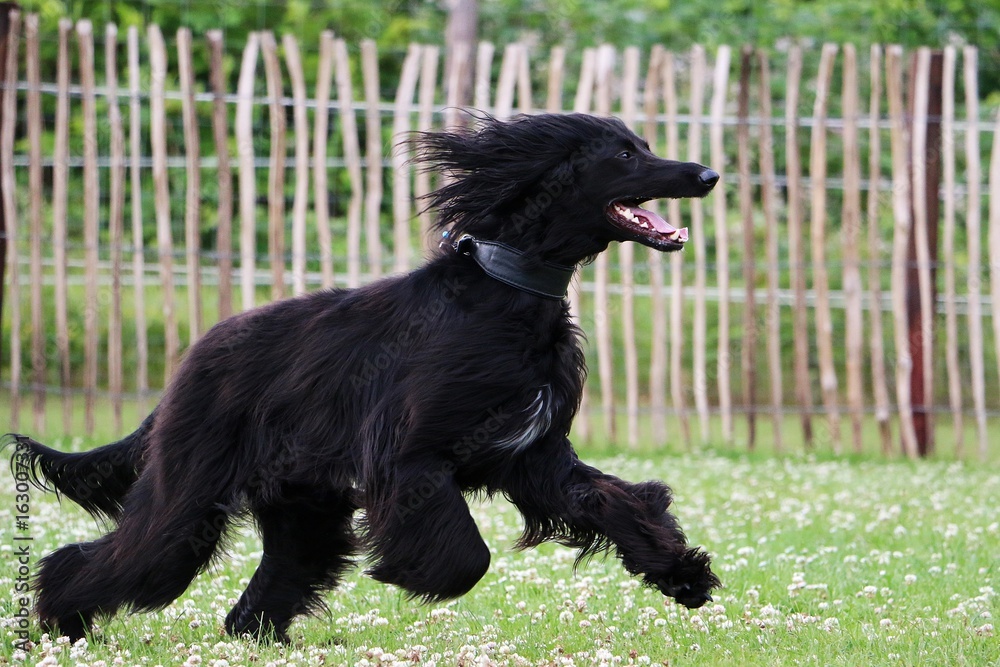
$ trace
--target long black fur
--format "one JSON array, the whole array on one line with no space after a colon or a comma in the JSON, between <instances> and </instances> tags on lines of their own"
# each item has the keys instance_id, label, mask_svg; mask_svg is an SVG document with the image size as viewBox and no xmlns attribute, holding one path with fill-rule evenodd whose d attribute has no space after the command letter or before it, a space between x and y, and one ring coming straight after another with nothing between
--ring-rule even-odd
<instances>
[{"instance_id":1,"label":"long black fur","mask_svg":"<svg viewBox=\"0 0 1000 667\"><path fill-rule=\"evenodd\" d=\"M83 454L59 453L24 436L13 436L40 486L55 490L117 526L98 540L63 547L42 559L36 581L38 616L45 627L78 639L96 616L161 608L176 599L216 553L230 521L251 513L262 535L265 556L226 624L227 632L283 639L293 617L314 610L360 552L369 555L371 576L427 601L462 596L485 574L491 558L465 503L469 493L504 494L526 519L520 548L555 541L581 549L581 558L610 549L630 572L691 608L702 605L719 583L704 552L690 548L669 508L672 492L660 482L629 483L580 463L568 438L585 377L584 357L567 302L539 298L491 279L469 258L445 247L420 269L352 290L326 290L260 307L220 322L190 349L158 406L137 431L121 441ZM619 121L580 115L542 115L505 122L482 118L477 129L418 136L418 161L451 177L429 200L443 230L508 243L535 261L572 265L589 260L615 241L636 240L661 250L677 250L681 243L611 223L607 210L612 201L639 202L649 198L705 196L719 176L700 165L662 160Z\"/></svg>"}]
</instances>

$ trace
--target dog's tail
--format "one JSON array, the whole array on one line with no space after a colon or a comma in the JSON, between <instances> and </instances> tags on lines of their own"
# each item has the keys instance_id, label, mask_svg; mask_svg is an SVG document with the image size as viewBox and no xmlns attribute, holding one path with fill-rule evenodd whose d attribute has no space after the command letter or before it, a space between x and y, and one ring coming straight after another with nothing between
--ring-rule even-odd
<instances>
[{"instance_id":1,"label":"dog's tail","mask_svg":"<svg viewBox=\"0 0 1000 667\"><path fill-rule=\"evenodd\" d=\"M146 436L152 423L151 414L137 430L119 441L82 453L64 453L46 446L24 435L12 434L5 437L4 447L14 444L15 450L11 459L11 471L16 480L29 482L41 490L53 491L72 500L96 518L104 518L116 521L120 518L124 497L141 472Z\"/></svg>"}]
</instances>

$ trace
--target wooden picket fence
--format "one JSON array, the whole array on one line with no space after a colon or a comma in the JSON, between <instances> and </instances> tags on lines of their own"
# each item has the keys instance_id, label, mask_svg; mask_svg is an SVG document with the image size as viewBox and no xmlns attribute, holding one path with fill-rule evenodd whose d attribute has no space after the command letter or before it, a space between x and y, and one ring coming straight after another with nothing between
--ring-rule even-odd
<instances>
[{"instance_id":1,"label":"wooden picket fence","mask_svg":"<svg viewBox=\"0 0 1000 667\"><path fill-rule=\"evenodd\" d=\"M709 164L725 175L709 199L669 203L666 213L676 226L691 226L691 249L666 256L627 243L602 255L575 281L571 303L589 336L593 370L577 426L580 437L626 442L770 442L777 451L792 439L835 452L873 448L915 456L920 452L915 414L957 454L989 458L1000 412L999 369L987 360L1000 358L1000 144L994 140L985 184L981 135L999 131L980 117L976 48L944 49L941 117L928 115L930 49L917 49L908 68L901 48L873 46L861 59L853 45L824 45L817 54L793 45L784 54L720 46L712 55L698 45L686 53L605 46L583 51L575 81L568 76L564 49L535 59L524 44L509 44L499 54L488 42L452 58L453 70L442 74L440 47L413 44L403 57L393 100L382 99L377 46L366 40L357 50L328 32L322 35L315 71L305 72L296 38L255 32L243 47L235 90L228 89L221 32L196 37L183 28L169 45L157 26L128 30L122 46L114 26L107 26L99 55L90 22L62 22L57 36L39 34L38 16L13 14L6 43L0 153L7 245L5 386L10 389L11 428L19 428L22 401L31 398L34 429L44 429L48 401L61 401L64 429L71 431L74 394L85 396L86 431L94 430L97 399L107 397L121 432L123 400L150 398L169 378L182 354L218 317L318 287L353 286L416 266L429 245L430 218L414 202L434 187L433 175L412 170L406 150L392 147L404 133L468 123L459 108L467 104L500 117L546 110L615 114L644 135L659 154ZM941 261L929 240L938 236L925 204L928 128L941 127ZM58 39L58 63L41 63L41 38ZM907 303L908 271L916 272L920 292ZM465 76L472 77L471 101L456 98ZM924 395L912 395L913 367L922 374ZM914 330L924 342L917 366L911 354ZM43 151L43 122L50 125L55 144ZM208 70L195 72L195 49L207 56ZM946 382L935 392L934 374L943 363ZM55 70L56 82L42 81L40 72ZM82 365L76 362L75 340L82 340ZM815 77L803 77L818 55Z\"/></svg>"}]
</instances>

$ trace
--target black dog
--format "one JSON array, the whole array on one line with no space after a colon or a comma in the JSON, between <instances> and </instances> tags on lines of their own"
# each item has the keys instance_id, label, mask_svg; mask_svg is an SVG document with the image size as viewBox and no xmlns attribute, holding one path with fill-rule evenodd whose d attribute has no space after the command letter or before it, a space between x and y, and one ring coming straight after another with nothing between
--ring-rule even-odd
<instances>
[{"instance_id":1,"label":"black dog","mask_svg":"<svg viewBox=\"0 0 1000 667\"><path fill-rule=\"evenodd\" d=\"M486 117L475 130L418 135L418 160L451 179L429 198L447 235L440 252L423 268L357 289L324 291L267 305L220 322L190 349L158 406L133 435L82 455L57 452L23 436L15 436L22 464L30 465L37 484L49 484L93 514L116 522L115 530L95 541L65 546L42 559L36 581L38 614L44 626L75 639L86 633L94 616L162 608L179 596L216 553L229 521L249 512L262 534L264 556L247 589L225 621L227 632L283 639L293 617L321 606L321 593L335 586L358 552L369 554L371 576L430 602L463 595L485 574L491 558L466 505L467 493L503 494L522 512L526 524L517 546L524 549L551 540L580 549L580 558L613 549L628 571L689 608L703 605L719 582L705 552L690 547L669 508L672 493L662 482L628 483L580 462L568 438L585 378L584 354L564 296L574 268L618 241L635 241L664 252L681 249L688 235L637 205L651 198L704 197L720 176L704 166L660 159L620 121L581 115L539 115L502 122Z\"/></svg>"}]
</instances>

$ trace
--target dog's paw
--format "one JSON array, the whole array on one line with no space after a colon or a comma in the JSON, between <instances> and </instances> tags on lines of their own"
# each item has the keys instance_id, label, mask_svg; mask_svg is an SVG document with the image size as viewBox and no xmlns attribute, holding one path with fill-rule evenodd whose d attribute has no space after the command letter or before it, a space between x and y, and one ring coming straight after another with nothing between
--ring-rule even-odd
<instances>
[{"instance_id":1,"label":"dog's paw","mask_svg":"<svg viewBox=\"0 0 1000 667\"><path fill-rule=\"evenodd\" d=\"M697 549L688 549L668 575L652 578L647 576L647 580L655 586L665 595L673 598L680 604L692 610L714 600L710 591L721 587L721 582L711 570L709 554Z\"/></svg>"},{"instance_id":2,"label":"dog's paw","mask_svg":"<svg viewBox=\"0 0 1000 667\"><path fill-rule=\"evenodd\" d=\"M666 596L674 598L678 603L690 609L695 609L701 607L705 604L714 600L708 590L698 590L691 584L687 583L675 585L664 582L658 585L659 588Z\"/></svg>"}]
</instances>

